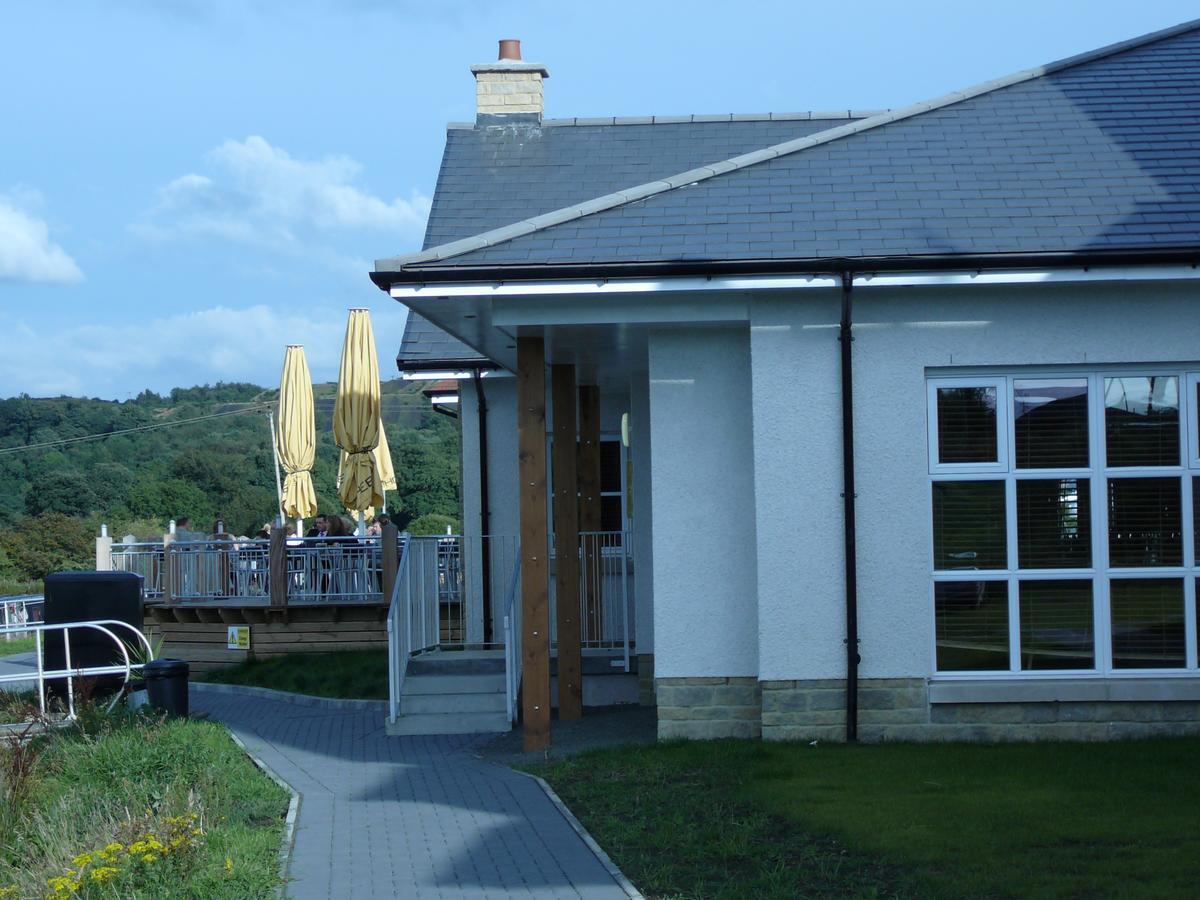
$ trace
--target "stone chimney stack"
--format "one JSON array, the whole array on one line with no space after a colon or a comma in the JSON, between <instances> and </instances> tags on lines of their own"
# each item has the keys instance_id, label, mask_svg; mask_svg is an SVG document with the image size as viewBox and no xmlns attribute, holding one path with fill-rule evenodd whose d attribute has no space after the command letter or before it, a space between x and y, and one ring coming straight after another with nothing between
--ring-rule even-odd
<instances>
[{"instance_id":1,"label":"stone chimney stack","mask_svg":"<svg viewBox=\"0 0 1200 900\"><path fill-rule=\"evenodd\" d=\"M495 62L471 67L477 86L477 124L540 123L544 112L543 81L550 76L545 66L521 61L520 40L506 39L499 42L499 59Z\"/></svg>"}]
</instances>

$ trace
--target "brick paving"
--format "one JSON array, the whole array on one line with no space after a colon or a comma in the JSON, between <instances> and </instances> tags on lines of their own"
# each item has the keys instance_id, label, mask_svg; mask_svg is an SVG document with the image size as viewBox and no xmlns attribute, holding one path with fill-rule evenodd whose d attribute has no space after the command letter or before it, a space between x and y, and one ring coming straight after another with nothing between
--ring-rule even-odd
<instances>
[{"instance_id":1,"label":"brick paving","mask_svg":"<svg viewBox=\"0 0 1200 900\"><path fill-rule=\"evenodd\" d=\"M287 892L293 898L555 898L623 898L628 895L533 780L475 756L474 750L487 736L386 737L381 709L336 709L299 705L286 700L212 691L193 686L190 700L193 713L206 713L230 727L250 750L302 795Z\"/></svg>"}]
</instances>

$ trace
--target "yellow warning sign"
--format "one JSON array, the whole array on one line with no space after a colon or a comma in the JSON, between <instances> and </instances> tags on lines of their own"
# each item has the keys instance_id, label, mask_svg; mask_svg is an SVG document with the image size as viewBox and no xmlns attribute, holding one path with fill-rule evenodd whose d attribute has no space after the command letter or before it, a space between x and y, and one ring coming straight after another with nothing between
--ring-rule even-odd
<instances>
[{"instance_id":1,"label":"yellow warning sign","mask_svg":"<svg viewBox=\"0 0 1200 900\"><path fill-rule=\"evenodd\" d=\"M228 626L228 638L227 643L228 649L239 650L250 650L250 626Z\"/></svg>"}]
</instances>

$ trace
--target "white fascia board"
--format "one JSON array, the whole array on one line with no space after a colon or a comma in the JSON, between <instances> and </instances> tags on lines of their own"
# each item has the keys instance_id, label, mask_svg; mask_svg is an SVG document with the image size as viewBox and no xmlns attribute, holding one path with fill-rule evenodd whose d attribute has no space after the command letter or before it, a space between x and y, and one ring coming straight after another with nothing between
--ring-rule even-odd
<instances>
[{"instance_id":1,"label":"white fascia board","mask_svg":"<svg viewBox=\"0 0 1200 900\"><path fill-rule=\"evenodd\" d=\"M436 298L470 297L477 298L625 294L670 293L690 293L708 291L795 289L806 287L830 288L840 285L839 279L826 275L769 276L697 278L693 277L640 280L600 280L549 282L503 282L462 284L438 283L415 285L392 285L391 297L401 301Z\"/></svg>"},{"instance_id":2,"label":"white fascia board","mask_svg":"<svg viewBox=\"0 0 1200 900\"><path fill-rule=\"evenodd\" d=\"M438 283L392 286L390 295L399 301L442 298L480 298L552 296L587 296L668 293L677 294L716 291L760 291L837 288L841 279L830 275L815 274L791 276L737 276L693 277L629 280L622 279L549 282L502 282L466 284ZM992 271L965 270L934 273L884 272L853 275L854 287L948 286L1133 281L1194 280L1200 278L1200 269L1189 265L1079 268L1032 271L1028 270Z\"/></svg>"},{"instance_id":3,"label":"white fascia board","mask_svg":"<svg viewBox=\"0 0 1200 900\"><path fill-rule=\"evenodd\" d=\"M1163 266L1143 266L1107 267L1036 271L987 271L928 273L895 273L861 274L853 276L855 288L913 286L956 286L1141 281L1172 281L1200 279L1200 270L1190 265L1167 265Z\"/></svg>"},{"instance_id":4,"label":"white fascia board","mask_svg":"<svg viewBox=\"0 0 1200 900\"><path fill-rule=\"evenodd\" d=\"M458 404L460 398L455 394L442 394L440 395L432 395L430 398L430 402L435 405L451 405Z\"/></svg>"},{"instance_id":5,"label":"white fascia board","mask_svg":"<svg viewBox=\"0 0 1200 900\"><path fill-rule=\"evenodd\" d=\"M412 381L467 380L472 379L473 375L472 371L450 371L426 371L402 372L401 377L403 381ZM480 378L486 378L490 374L490 370L480 372Z\"/></svg>"}]
</instances>

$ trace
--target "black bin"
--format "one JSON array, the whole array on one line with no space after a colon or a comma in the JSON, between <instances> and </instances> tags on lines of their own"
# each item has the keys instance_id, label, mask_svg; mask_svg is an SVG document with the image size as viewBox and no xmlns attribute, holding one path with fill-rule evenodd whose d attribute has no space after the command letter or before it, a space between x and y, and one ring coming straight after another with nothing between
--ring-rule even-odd
<instances>
[{"instance_id":1,"label":"black bin","mask_svg":"<svg viewBox=\"0 0 1200 900\"><path fill-rule=\"evenodd\" d=\"M188 697L189 664L184 660L162 658L146 663L141 672L146 684L147 698L149 705L171 716L186 718L189 712Z\"/></svg>"},{"instance_id":2,"label":"black bin","mask_svg":"<svg viewBox=\"0 0 1200 900\"><path fill-rule=\"evenodd\" d=\"M48 575L44 580L44 620L47 625L96 620L115 620L126 623L141 633L143 626L143 605L141 580L137 574L129 572L61 572ZM124 658L109 636L100 631L90 628L72 630L70 634L71 669L124 664ZM50 632L45 635L44 655L47 669L67 668L62 632ZM95 679L97 692L116 691L124 681L123 674ZM109 629L130 648L140 644L134 634L116 625ZM49 685L53 693L64 695L66 688L66 680L57 680Z\"/></svg>"}]
</instances>

